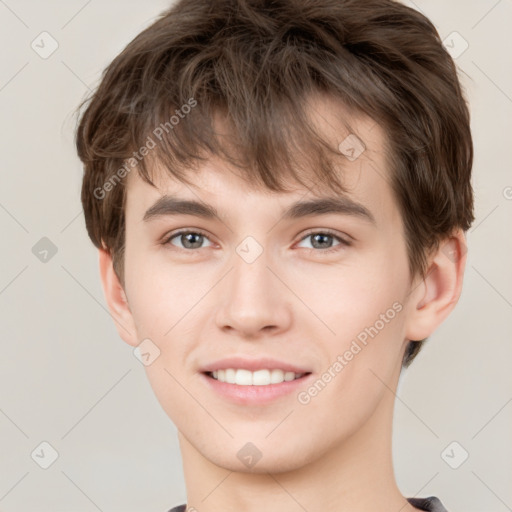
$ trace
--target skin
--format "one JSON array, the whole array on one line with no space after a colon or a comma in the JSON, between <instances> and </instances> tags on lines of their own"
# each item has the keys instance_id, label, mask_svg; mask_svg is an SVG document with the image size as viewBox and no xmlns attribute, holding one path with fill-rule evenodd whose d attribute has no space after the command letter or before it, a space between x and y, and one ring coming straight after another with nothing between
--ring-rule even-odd
<instances>
[{"instance_id":1,"label":"skin","mask_svg":"<svg viewBox=\"0 0 512 512\"><path fill-rule=\"evenodd\" d=\"M296 184L289 192L277 193L249 186L217 158L212 158L194 174L194 188L172 179L164 172L159 173L158 190L143 182L135 172L128 176L126 216L125 290L117 280L108 251L100 250L99 258L101 277L108 306L122 339L134 348L148 337L160 349L160 356L145 369L157 399L178 429L187 493L188 511L295 511L299 510L407 512L417 510L407 503L396 485L392 466L391 431L395 394L407 341L428 338L454 308L460 296L465 264L465 234L456 230L430 258L427 277L410 279L402 220L390 188L384 157L384 131L371 120L361 116L349 120L367 149L352 163L343 157L342 171L350 197L367 207L375 217L376 225L360 217L336 214L319 215L293 220L280 220L282 210L293 202L326 193ZM206 387L197 371L204 364L227 356L272 357L306 367L318 378L346 351L360 332L372 325L398 300L403 309L307 404L300 404L294 392L266 405L235 405ZM210 220L184 215L142 220L145 212L163 193L210 203L219 210L221 218ZM311 119L336 147L348 134L340 122L341 106L317 97L311 103ZM340 250L327 254L306 231L335 230L336 236L353 238L351 246L340 245L336 237L323 242ZM247 235L256 239L264 251L253 263L246 263L235 250ZM183 228L207 232L200 248L186 249L187 240L179 236L165 244L171 233ZM249 469L237 458L238 451L249 441L263 454L258 463Z\"/></svg>"}]
</instances>

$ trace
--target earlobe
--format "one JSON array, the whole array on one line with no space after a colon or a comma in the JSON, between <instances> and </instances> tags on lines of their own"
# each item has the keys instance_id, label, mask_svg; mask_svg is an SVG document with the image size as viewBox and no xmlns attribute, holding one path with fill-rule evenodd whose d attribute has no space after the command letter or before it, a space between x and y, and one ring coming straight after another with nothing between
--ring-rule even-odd
<instances>
[{"instance_id":1,"label":"earlobe","mask_svg":"<svg viewBox=\"0 0 512 512\"><path fill-rule=\"evenodd\" d=\"M408 340L415 341L422 340L430 336L445 319L454 308L458 301L462 290L463 277L466 261L466 240L462 230L458 230L451 236L440 243L440 247L430 259L429 268L423 281L413 289L410 302L410 309L406 334Z\"/></svg>"},{"instance_id":2,"label":"earlobe","mask_svg":"<svg viewBox=\"0 0 512 512\"><path fill-rule=\"evenodd\" d=\"M111 253L105 249L99 249L99 268L102 285L106 301L111 315L121 338L127 343L132 346L138 346L138 341L134 321L131 313L126 295L113 268Z\"/></svg>"}]
</instances>

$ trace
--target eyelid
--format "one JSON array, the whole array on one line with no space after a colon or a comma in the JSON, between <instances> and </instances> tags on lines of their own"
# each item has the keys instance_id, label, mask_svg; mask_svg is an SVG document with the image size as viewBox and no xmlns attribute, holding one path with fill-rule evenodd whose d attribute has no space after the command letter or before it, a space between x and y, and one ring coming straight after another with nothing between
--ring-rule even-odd
<instances>
[{"instance_id":1,"label":"eyelid","mask_svg":"<svg viewBox=\"0 0 512 512\"><path fill-rule=\"evenodd\" d=\"M337 238L348 245L354 241L354 238L347 234L338 232L338 231L327 228L312 228L303 233L299 241L301 241L308 236L315 234L326 234Z\"/></svg>"},{"instance_id":2,"label":"eyelid","mask_svg":"<svg viewBox=\"0 0 512 512\"><path fill-rule=\"evenodd\" d=\"M345 233L341 234L336 231L329 228L311 228L304 232L299 240L300 242L309 235L321 233L322 234L328 234L339 238L343 240L348 243L354 238ZM181 228L166 234L161 238L164 242L169 240L180 234L193 233L200 234L210 239L210 234L203 230L199 228ZM346 236L350 240L345 239Z\"/></svg>"},{"instance_id":3,"label":"eyelid","mask_svg":"<svg viewBox=\"0 0 512 512\"><path fill-rule=\"evenodd\" d=\"M198 234L203 236L212 242L210 234L203 230L199 228L181 228L166 234L163 236L161 242L163 245L170 244L170 240L174 238L179 235L187 234L191 233Z\"/></svg>"}]
</instances>

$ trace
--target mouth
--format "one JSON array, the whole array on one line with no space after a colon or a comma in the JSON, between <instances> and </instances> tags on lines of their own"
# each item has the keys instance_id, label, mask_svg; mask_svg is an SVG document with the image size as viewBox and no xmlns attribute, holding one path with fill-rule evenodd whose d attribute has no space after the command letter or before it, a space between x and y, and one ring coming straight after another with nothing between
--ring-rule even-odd
<instances>
[{"instance_id":1,"label":"mouth","mask_svg":"<svg viewBox=\"0 0 512 512\"><path fill-rule=\"evenodd\" d=\"M245 369L227 368L204 372L204 374L210 378L222 383L233 384L239 386L265 386L276 385L301 379L305 376L309 375L311 372L296 373L292 371L286 371L282 369L263 369L252 371Z\"/></svg>"},{"instance_id":2,"label":"mouth","mask_svg":"<svg viewBox=\"0 0 512 512\"><path fill-rule=\"evenodd\" d=\"M214 396L232 404L247 406L260 406L269 405L278 401L294 399L301 388L305 388L313 377L313 372L295 372L278 368L263 368L252 371L242 368L220 368L215 370L205 371L200 373L203 382Z\"/></svg>"}]
</instances>

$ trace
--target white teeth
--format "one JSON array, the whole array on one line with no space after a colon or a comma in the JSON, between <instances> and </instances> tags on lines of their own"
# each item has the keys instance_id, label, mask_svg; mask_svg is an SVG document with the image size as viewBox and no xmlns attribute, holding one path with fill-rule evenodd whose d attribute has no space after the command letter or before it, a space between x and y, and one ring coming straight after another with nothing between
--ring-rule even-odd
<instances>
[{"instance_id":1,"label":"white teeth","mask_svg":"<svg viewBox=\"0 0 512 512\"><path fill-rule=\"evenodd\" d=\"M244 369L231 369L220 369L212 372L213 378L222 382L239 385L249 385L260 386L272 384L278 384L287 381L291 381L303 376L305 374L296 374L293 372L285 372L280 369L274 369L270 370L266 369L258 370L254 372Z\"/></svg>"},{"instance_id":2,"label":"white teeth","mask_svg":"<svg viewBox=\"0 0 512 512\"><path fill-rule=\"evenodd\" d=\"M271 369L270 379L270 383L274 384L275 383L280 383L284 381L284 373L282 370L278 369L273 369L272 371Z\"/></svg>"},{"instance_id":3,"label":"white teeth","mask_svg":"<svg viewBox=\"0 0 512 512\"><path fill-rule=\"evenodd\" d=\"M233 384L236 383L236 373L234 369L226 369L225 372L225 382Z\"/></svg>"}]
</instances>

